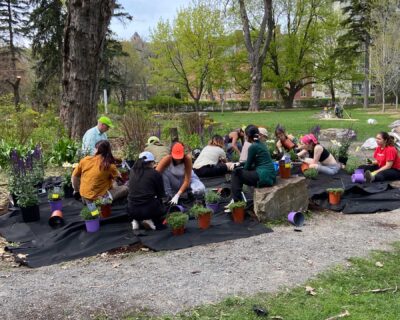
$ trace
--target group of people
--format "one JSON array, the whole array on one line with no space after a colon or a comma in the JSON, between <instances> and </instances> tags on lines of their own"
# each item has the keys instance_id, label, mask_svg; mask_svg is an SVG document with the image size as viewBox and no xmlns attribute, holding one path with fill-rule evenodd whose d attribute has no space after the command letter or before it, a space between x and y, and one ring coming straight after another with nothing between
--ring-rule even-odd
<instances>
[{"instance_id":1,"label":"group of people","mask_svg":"<svg viewBox=\"0 0 400 320\"><path fill-rule=\"evenodd\" d=\"M214 135L207 145L193 162L191 154L180 141L176 142L169 148L160 142L159 137L150 137L145 148L131 169L128 185L115 183L120 175L105 132L114 126L108 117L99 117L97 126L87 131L83 138L83 149L90 154L81 160L72 175L72 183L75 191L80 193L84 203L106 196L114 200L128 196L128 211L133 220L132 225L134 229L139 228L139 223L150 229L162 228L162 222L166 212L165 203L178 204L180 198L185 192L187 197L201 197L206 188L199 178L220 176L230 172L233 201L243 201L242 189L243 184L256 187L273 186L276 182L276 174L272 158L265 142L269 132L264 128L251 125L233 131L225 136ZM328 150L323 146L313 134L306 134L298 141L286 132L282 126L278 125L275 130L276 150L282 154L286 151L294 150L300 159L319 172L329 175L337 174L342 166ZM376 137L377 147L374 154L374 162L361 167L365 170L365 177L368 182L400 179L400 158L391 138L386 132L379 132ZM235 153L240 157L238 162L231 161Z\"/></svg>"}]
</instances>

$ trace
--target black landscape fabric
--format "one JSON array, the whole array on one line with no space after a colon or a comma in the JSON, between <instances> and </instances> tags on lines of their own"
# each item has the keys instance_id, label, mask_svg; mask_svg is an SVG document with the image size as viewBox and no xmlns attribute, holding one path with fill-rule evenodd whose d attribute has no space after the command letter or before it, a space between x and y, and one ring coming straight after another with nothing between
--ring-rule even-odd
<instances>
[{"instance_id":1,"label":"black landscape fabric","mask_svg":"<svg viewBox=\"0 0 400 320\"><path fill-rule=\"evenodd\" d=\"M351 176L344 171L342 171L334 176L329 176L321 174L314 180L309 180L308 189L311 201L320 207L336 211L340 211L346 214L359 213L371 213L394 210L400 208L400 188L392 188L388 182L378 182L358 184L351 181ZM330 205L328 201L328 194L326 191L327 188L343 188L345 191L341 198L341 202L337 205Z\"/></svg>"},{"instance_id":2,"label":"black landscape fabric","mask_svg":"<svg viewBox=\"0 0 400 320\"><path fill-rule=\"evenodd\" d=\"M273 231L263 225L249 219L240 225L234 224L228 215L222 212L224 204L221 204L221 212L213 217L211 229L203 230L198 229L196 220L190 220L186 232L183 236L173 236L169 228L161 231L140 231L135 234L132 230L126 207L126 202L113 204L112 216L101 221L101 226L99 231L95 233L87 233L84 222L79 215L83 204L73 199L63 199L64 226L55 229L49 226L48 221L50 214L50 206L47 200L46 194L41 195L40 211L41 219L36 222L24 223L19 209L13 209L8 213L0 217L0 233L8 242L14 242L17 246L10 246L6 248L13 253L26 255L24 261L27 266L34 268L58 263L78 258L87 257L116 248L137 243L141 243L154 250L172 250L190 247L198 245L253 236ZM225 179L221 178L208 181L211 187L223 186Z\"/></svg>"}]
</instances>

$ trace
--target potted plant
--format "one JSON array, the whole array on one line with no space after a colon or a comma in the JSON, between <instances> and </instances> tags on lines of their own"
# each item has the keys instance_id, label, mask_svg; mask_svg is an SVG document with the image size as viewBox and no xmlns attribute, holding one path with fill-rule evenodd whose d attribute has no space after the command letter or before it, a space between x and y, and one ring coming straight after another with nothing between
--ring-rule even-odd
<instances>
[{"instance_id":1,"label":"potted plant","mask_svg":"<svg viewBox=\"0 0 400 320\"><path fill-rule=\"evenodd\" d=\"M71 164L71 163L66 162L62 164L63 168L66 168L66 171L63 176L62 187L64 193L64 197L67 198L72 198L73 196L74 188L73 190L71 178L73 169L75 164Z\"/></svg>"},{"instance_id":2,"label":"potted plant","mask_svg":"<svg viewBox=\"0 0 400 320\"><path fill-rule=\"evenodd\" d=\"M309 168L311 169L308 169L303 173L305 177L311 179L315 179L318 175L318 170L314 168Z\"/></svg>"},{"instance_id":3,"label":"potted plant","mask_svg":"<svg viewBox=\"0 0 400 320\"><path fill-rule=\"evenodd\" d=\"M29 182L25 184L21 184L21 188L17 192L16 194L18 198L17 203L21 210L22 216L24 222L31 222L40 220L40 213L38 203L39 205L39 200L36 188Z\"/></svg>"},{"instance_id":4,"label":"potted plant","mask_svg":"<svg viewBox=\"0 0 400 320\"><path fill-rule=\"evenodd\" d=\"M229 209L231 210L232 214L232 218L235 223L243 223L245 215L245 212L246 202L242 201L237 201L239 202L234 202L229 205Z\"/></svg>"},{"instance_id":5,"label":"potted plant","mask_svg":"<svg viewBox=\"0 0 400 320\"><path fill-rule=\"evenodd\" d=\"M188 220L188 215L180 212L173 212L168 215L166 219L167 223L171 228L174 236L182 235L184 232L185 226Z\"/></svg>"},{"instance_id":6,"label":"potted plant","mask_svg":"<svg viewBox=\"0 0 400 320\"><path fill-rule=\"evenodd\" d=\"M99 217L99 212L97 209L93 210L90 210L89 207L85 206L81 211L80 215L85 221L86 229L89 233L98 231L100 226Z\"/></svg>"},{"instance_id":7,"label":"potted plant","mask_svg":"<svg viewBox=\"0 0 400 320\"><path fill-rule=\"evenodd\" d=\"M208 229L210 225L212 212L212 209L208 207L203 207L202 205L196 204L190 210L191 215L198 219L198 224L200 229Z\"/></svg>"},{"instance_id":8,"label":"potted plant","mask_svg":"<svg viewBox=\"0 0 400 320\"><path fill-rule=\"evenodd\" d=\"M329 188L325 190L328 192L329 199L329 203L332 205L336 205L339 204L341 199L341 195L344 191L344 189L342 188Z\"/></svg>"},{"instance_id":9,"label":"potted plant","mask_svg":"<svg viewBox=\"0 0 400 320\"><path fill-rule=\"evenodd\" d=\"M111 216L111 210L112 199L106 196L98 199L94 202L97 207L100 208L100 214L101 218L107 218Z\"/></svg>"},{"instance_id":10,"label":"potted plant","mask_svg":"<svg viewBox=\"0 0 400 320\"><path fill-rule=\"evenodd\" d=\"M218 211L219 203L221 196L216 192L212 191L208 191L205 195L205 197L206 207L210 209L215 213Z\"/></svg>"},{"instance_id":11,"label":"potted plant","mask_svg":"<svg viewBox=\"0 0 400 320\"><path fill-rule=\"evenodd\" d=\"M63 191L58 187L55 187L48 192L48 199L50 203L51 211L52 212L58 210L62 211L62 199L64 195Z\"/></svg>"},{"instance_id":12,"label":"potted plant","mask_svg":"<svg viewBox=\"0 0 400 320\"><path fill-rule=\"evenodd\" d=\"M305 162L302 162L301 166L301 170L303 173L309 169L309 164Z\"/></svg>"}]
</instances>

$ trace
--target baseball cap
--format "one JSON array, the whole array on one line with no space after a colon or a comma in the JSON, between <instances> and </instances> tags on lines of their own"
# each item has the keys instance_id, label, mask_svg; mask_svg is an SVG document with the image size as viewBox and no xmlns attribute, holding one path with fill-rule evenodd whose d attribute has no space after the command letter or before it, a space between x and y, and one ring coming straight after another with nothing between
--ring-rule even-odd
<instances>
[{"instance_id":1,"label":"baseball cap","mask_svg":"<svg viewBox=\"0 0 400 320\"><path fill-rule=\"evenodd\" d=\"M144 158L144 162L148 162L155 161L154 155L150 152L146 151L143 152L139 154L139 159L140 159Z\"/></svg>"},{"instance_id":2,"label":"baseball cap","mask_svg":"<svg viewBox=\"0 0 400 320\"><path fill-rule=\"evenodd\" d=\"M184 146L180 143L175 143L172 148L171 153L173 159L180 160L184 158Z\"/></svg>"},{"instance_id":3,"label":"baseball cap","mask_svg":"<svg viewBox=\"0 0 400 320\"><path fill-rule=\"evenodd\" d=\"M114 128L114 126L112 122L109 118L105 116L101 116L98 120L98 122L99 122L106 125L111 128Z\"/></svg>"},{"instance_id":4,"label":"baseball cap","mask_svg":"<svg viewBox=\"0 0 400 320\"><path fill-rule=\"evenodd\" d=\"M152 144L158 142L160 142L159 138L155 136L152 136L148 138L147 143L148 144Z\"/></svg>"},{"instance_id":5,"label":"baseball cap","mask_svg":"<svg viewBox=\"0 0 400 320\"><path fill-rule=\"evenodd\" d=\"M266 128L261 127L257 128L259 129L259 134L260 134L266 137L268 136L268 132Z\"/></svg>"}]
</instances>

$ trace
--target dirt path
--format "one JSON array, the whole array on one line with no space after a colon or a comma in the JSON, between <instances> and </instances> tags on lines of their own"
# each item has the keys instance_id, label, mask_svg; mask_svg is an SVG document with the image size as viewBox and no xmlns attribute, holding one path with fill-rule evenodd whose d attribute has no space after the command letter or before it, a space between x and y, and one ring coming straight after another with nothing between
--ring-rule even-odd
<instances>
[{"instance_id":1,"label":"dirt path","mask_svg":"<svg viewBox=\"0 0 400 320\"><path fill-rule=\"evenodd\" d=\"M292 227L282 226L274 228L274 232L250 238L162 253L141 252L115 256L106 255L35 269L4 267L0 270L0 307L2 319L88 319L96 315L106 315L112 318L118 318L130 311L145 309L157 314L174 313L199 304L219 301L228 295L247 294L276 291L283 286L292 286L303 283L307 279L335 264L345 262L347 258L354 256L365 256L370 250L389 248L389 243L400 240L400 210L390 212L366 215L344 215L336 213L322 214L309 221L302 232L294 232Z\"/></svg>"}]
</instances>

